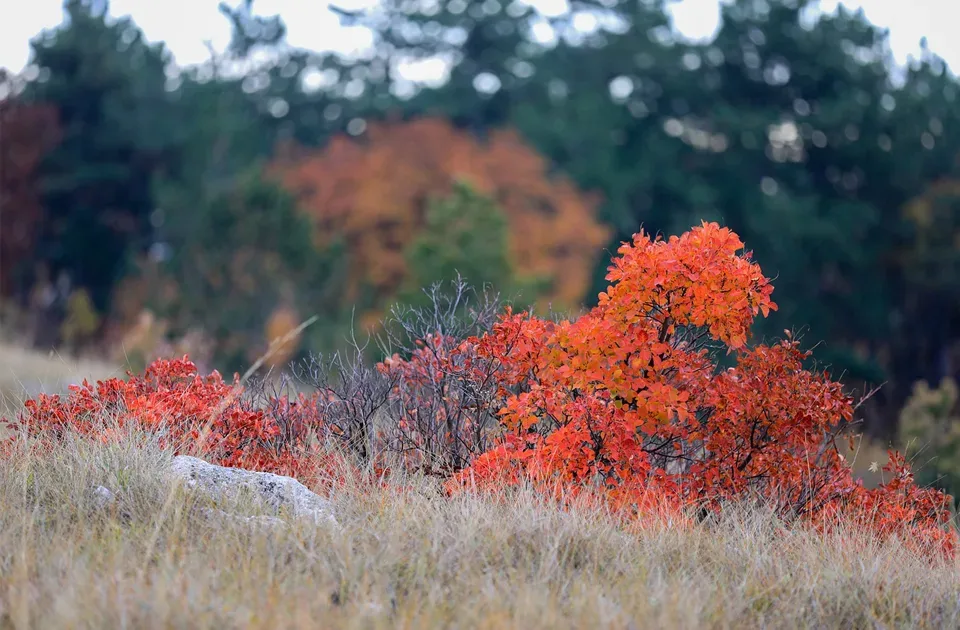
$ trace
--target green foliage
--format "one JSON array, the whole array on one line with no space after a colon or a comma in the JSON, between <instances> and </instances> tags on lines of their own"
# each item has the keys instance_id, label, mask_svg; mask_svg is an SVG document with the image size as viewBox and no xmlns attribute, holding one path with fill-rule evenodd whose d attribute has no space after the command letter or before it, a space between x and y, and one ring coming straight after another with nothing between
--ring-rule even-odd
<instances>
[{"instance_id":1,"label":"green foliage","mask_svg":"<svg viewBox=\"0 0 960 630\"><path fill-rule=\"evenodd\" d=\"M243 0L235 9L225 2L219 3L218 10L230 21L232 28L232 38L230 44L230 52L245 58L256 45L275 45L283 42L286 32L286 28L279 16L262 17L254 14L253 9L253 0Z\"/></svg>"},{"instance_id":2,"label":"green foliage","mask_svg":"<svg viewBox=\"0 0 960 630\"><path fill-rule=\"evenodd\" d=\"M960 489L960 403L960 389L954 379L945 378L937 388L931 388L925 380L917 382L908 401L900 413L899 438L901 444L917 461L917 478L920 483L934 485L945 490L956 498Z\"/></svg>"},{"instance_id":3,"label":"green foliage","mask_svg":"<svg viewBox=\"0 0 960 630\"><path fill-rule=\"evenodd\" d=\"M334 318L330 305L336 304L338 249L333 247L321 252L313 244L311 224L298 212L292 199L276 184L266 180L255 170L238 177L233 188L212 196L201 205L192 209L192 221L171 224L167 228L173 256L162 265L154 297L159 314L170 322L170 333L179 336L195 326L201 327L213 340L216 363L232 370L243 370L265 350L264 328L272 313L281 304L290 305L307 317L314 314Z\"/></svg>"},{"instance_id":4,"label":"green foliage","mask_svg":"<svg viewBox=\"0 0 960 630\"><path fill-rule=\"evenodd\" d=\"M107 20L106 3L87 0L67 0L64 6L66 22L56 30L43 33L31 42L33 62L42 78L27 84L22 99L56 106L63 134L59 145L48 154L40 170L39 185L46 214L37 244L37 257L48 264L54 276L65 270L74 284L88 290L96 308L104 310L131 250L145 246L150 227L149 216L153 208L149 185L155 171L171 157L179 137L170 94L166 90L165 67L170 59L162 44L148 44L130 19Z\"/></svg>"},{"instance_id":5,"label":"green foliage","mask_svg":"<svg viewBox=\"0 0 960 630\"><path fill-rule=\"evenodd\" d=\"M460 278L477 287L488 287L512 298L517 294L525 303L535 303L538 290L544 283L524 278L513 267L509 259L508 240L508 224L502 211L492 199L477 192L466 181L458 181L449 197L432 201L426 212L424 227L417 238L407 247L406 255L409 272L408 286L400 296L400 302L419 303L425 298L421 289L438 284L445 284Z\"/></svg>"},{"instance_id":6,"label":"green foliage","mask_svg":"<svg viewBox=\"0 0 960 630\"><path fill-rule=\"evenodd\" d=\"M94 308L88 292L82 289L73 292L67 301L66 310L66 317L61 326L60 336L68 346L75 348L90 339L100 325L100 316Z\"/></svg>"}]
</instances>

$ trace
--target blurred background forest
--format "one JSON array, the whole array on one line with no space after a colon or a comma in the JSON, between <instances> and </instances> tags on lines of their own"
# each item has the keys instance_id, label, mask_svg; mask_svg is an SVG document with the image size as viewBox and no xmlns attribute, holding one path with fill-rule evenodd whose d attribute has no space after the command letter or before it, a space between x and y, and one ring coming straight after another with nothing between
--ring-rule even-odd
<instances>
[{"instance_id":1,"label":"blurred background forest","mask_svg":"<svg viewBox=\"0 0 960 630\"><path fill-rule=\"evenodd\" d=\"M250 0L220 5L234 33L229 47L198 66L176 67L163 43L149 43L132 20L113 18L104 1L66 0L63 24L32 39L27 69L0 75L0 291L4 334L18 343L141 366L156 355L189 353L202 367L242 372L277 339L313 315L318 319L272 358L274 365L335 347L353 332L369 333L392 304L418 302L421 287L462 274L472 285L491 285L518 303L573 313L596 299L612 251L639 229L673 235L708 219L735 229L773 280L780 309L755 332L763 339L794 329L830 370L861 391L885 384L863 409L866 431L882 440L917 439L960 464L960 426L955 379L960 367L960 82L928 48L906 68L894 67L887 34L853 11L817 14L808 0L733 0L724 4L716 38L694 42L677 37L661 0L570 0L568 12L548 16L517 0L386 0L360 12L334 8L342 24L372 31L374 45L352 56L291 47L282 17L261 14ZM403 67L442 60L442 80L412 82Z\"/></svg>"}]
</instances>

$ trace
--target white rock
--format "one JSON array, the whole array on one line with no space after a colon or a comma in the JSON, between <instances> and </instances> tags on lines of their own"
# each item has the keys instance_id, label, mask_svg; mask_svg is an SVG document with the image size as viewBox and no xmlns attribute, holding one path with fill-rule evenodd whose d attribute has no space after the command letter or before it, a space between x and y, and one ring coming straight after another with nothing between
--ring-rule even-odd
<instances>
[{"instance_id":1,"label":"white rock","mask_svg":"<svg viewBox=\"0 0 960 630\"><path fill-rule=\"evenodd\" d=\"M115 502L116 498L113 492L106 487L97 485L92 491L93 498L96 508L103 509L111 505Z\"/></svg>"},{"instance_id":2,"label":"white rock","mask_svg":"<svg viewBox=\"0 0 960 630\"><path fill-rule=\"evenodd\" d=\"M294 518L306 518L317 524L325 524L339 528L330 502L314 493L293 478L264 472L254 472L241 469L218 466L195 457L178 456L173 459L169 472L172 479L181 482L191 489L202 491L219 506L237 502L245 495L276 513L287 512ZM271 525L282 519L269 517L252 517L271 519Z\"/></svg>"}]
</instances>

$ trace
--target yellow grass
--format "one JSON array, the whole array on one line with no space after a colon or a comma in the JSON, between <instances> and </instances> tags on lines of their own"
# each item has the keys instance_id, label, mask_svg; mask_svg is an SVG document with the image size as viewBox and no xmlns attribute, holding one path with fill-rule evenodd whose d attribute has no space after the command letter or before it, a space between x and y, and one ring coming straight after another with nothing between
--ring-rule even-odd
<instances>
[{"instance_id":1,"label":"yellow grass","mask_svg":"<svg viewBox=\"0 0 960 630\"><path fill-rule=\"evenodd\" d=\"M587 510L561 511L524 492L501 496L498 502L472 495L444 499L427 480L406 480L412 488L361 489L352 483L333 497L343 529L341 533L300 525L275 533L213 526L190 512L190 498L165 486L162 473L169 456L145 441L115 446L73 442L46 456L19 454L0 463L0 627L27 628L716 628L902 628L960 626L960 568L955 564L931 565L894 543L878 545L853 532L824 538L801 528L782 529L771 517L756 512L727 514L720 523L682 531L659 522L640 532L626 532L604 514ZM109 511L97 510L89 490L98 484L115 489L119 503Z\"/></svg>"},{"instance_id":2,"label":"yellow grass","mask_svg":"<svg viewBox=\"0 0 960 630\"><path fill-rule=\"evenodd\" d=\"M74 439L46 455L20 449L0 459L0 629L15 628L675 628L960 628L960 565L954 562L932 565L893 542L878 545L853 531L824 538L802 528L784 528L766 513L730 511L717 523L684 530L654 522L641 531L628 532L603 513L587 509L562 511L521 490L493 499L470 495L446 499L429 480L410 478L375 490L350 481L332 497L342 529L339 533L302 524L272 532L214 526L193 513L190 498L165 484L163 471L171 456L146 438L132 438L124 443L105 446ZM99 484L114 490L118 503L109 510L97 509L91 489Z\"/></svg>"},{"instance_id":3,"label":"yellow grass","mask_svg":"<svg viewBox=\"0 0 960 630\"><path fill-rule=\"evenodd\" d=\"M34 396L38 393L56 393L64 391L70 384L81 382L85 378L93 380L123 375L124 371L116 366L105 362L88 359L77 359L54 352L44 354L12 344L0 342L0 412L8 412L15 409L26 399Z\"/></svg>"}]
</instances>

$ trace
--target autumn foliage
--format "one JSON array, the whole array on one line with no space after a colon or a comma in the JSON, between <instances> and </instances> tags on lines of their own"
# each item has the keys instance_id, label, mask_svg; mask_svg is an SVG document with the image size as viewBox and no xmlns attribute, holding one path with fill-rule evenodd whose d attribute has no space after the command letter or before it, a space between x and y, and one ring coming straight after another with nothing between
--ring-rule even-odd
<instances>
[{"instance_id":1,"label":"autumn foliage","mask_svg":"<svg viewBox=\"0 0 960 630\"><path fill-rule=\"evenodd\" d=\"M317 473L322 465L331 463L310 444L318 425L309 399L302 395L297 401L278 396L264 405L253 405L238 382L228 383L215 371L207 376L201 376L193 363L185 358L155 360L140 377L130 374L127 380L117 378L71 386L68 396L40 394L36 399L27 401L22 416L10 423L15 440L23 432L48 444L56 443L68 430L102 440L118 439L132 429L157 433L163 445L179 453L192 453L223 465L305 476Z\"/></svg>"},{"instance_id":2,"label":"autumn foliage","mask_svg":"<svg viewBox=\"0 0 960 630\"><path fill-rule=\"evenodd\" d=\"M0 294L7 298L14 289L15 284L11 275L23 262L35 258L33 250L44 219L37 178L40 165L47 152L59 141L61 133L56 108L44 105L23 104L12 99L1 99L0 107L0 206L3 210L0 217ZM34 269L26 269L26 273L32 273Z\"/></svg>"},{"instance_id":3,"label":"autumn foliage","mask_svg":"<svg viewBox=\"0 0 960 630\"><path fill-rule=\"evenodd\" d=\"M422 119L411 122L372 123L363 138L335 137L322 152L286 147L270 170L313 218L320 242L343 238L351 261L348 300L355 302L365 287L380 300L394 298L408 276L406 248L420 234L430 202L450 194L458 180L465 180L497 203L509 223L509 252L513 267L528 275L552 279L552 288L544 298L569 308L577 305L588 288L593 263L610 234L596 221L595 200L579 192L569 179L548 176L548 164L512 130L495 131L483 142L439 119Z\"/></svg>"},{"instance_id":4,"label":"autumn foliage","mask_svg":"<svg viewBox=\"0 0 960 630\"><path fill-rule=\"evenodd\" d=\"M269 350L266 361L267 365L272 368L281 368L288 363L296 351L299 344L301 335L297 328L301 322L295 310L287 305L281 304L273 312L268 319L265 326L265 336L269 343Z\"/></svg>"},{"instance_id":5,"label":"autumn foliage","mask_svg":"<svg viewBox=\"0 0 960 630\"><path fill-rule=\"evenodd\" d=\"M477 341L481 355L502 361L501 385L521 393L508 395L500 415L505 435L498 446L478 458L455 481L483 486L527 482L564 497L598 489L616 507L634 512L695 507L708 513L735 499L758 498L773 506L783 517L809 519L823 527L839 516L859 518L880 532L905 534L923 542L954 546L955 534L948 529L947 497L938 491L917 488L902 457L891 453L888 484L870 491L855 480L833 441L846 421L853 419L853 401L829 376L803 368L809 353L800 350L796 341L750 347L746 345L753 318L776 308L771 299L772 287L734 233L715 224L705 224L679 237L651 239L642 233L620 249L607 277L611 284L592 311L576 320L556 323L508 312L492 333ZM715 350L736 354L737 366L721 371L716 365Z\"/></svg>"},{"instance_id":6,"label":"autumn foliage","mask_svg":"<svg viewBox=\"0 0 960 630\"><path fill-rule=\"evenodd\" d=\"M502 490L505 485L529 484L562 502L577 497L598 501L639 523L651 513L668 514L688 524L733 502L758 501L774 509L781 518L823 528L851 520L880 536L896 536L925 552L954 552L957 540L949 521L949 498L940 491L918 487L903 456L891 451L883 485L869 490L856 480L835 442L855 411L854 401L829 375L806 368L809 356L792 337L772 345L747 345L753 320L775 309L772 286L734 232L707 222L678 237L651 238L642 232L621 248L607 275L610 284L596 307L574 321L549 321L507 309L487 330L464 338L446 333L427 334L404 356L394 355L374 369L338 363L340 386L320 385L314 395L294 401L275 396L257 407L239 396L239 384L226 384L217 373L202 378L188 360L157 361L142 376L75 387L69 397L43 396L29 402L17 425L33 435L55 435L69 428L109 438L95 419L107 415L160 431L175 449L197 448L220 463L305 475L328 469L331 461L317 445L316 437L341 437L376 470L383 470L385 452L402 465L445 477L451 493L471 488ZM725 351L736 363L723 370L717 360Z\"/></svg>"}]
</instances>

